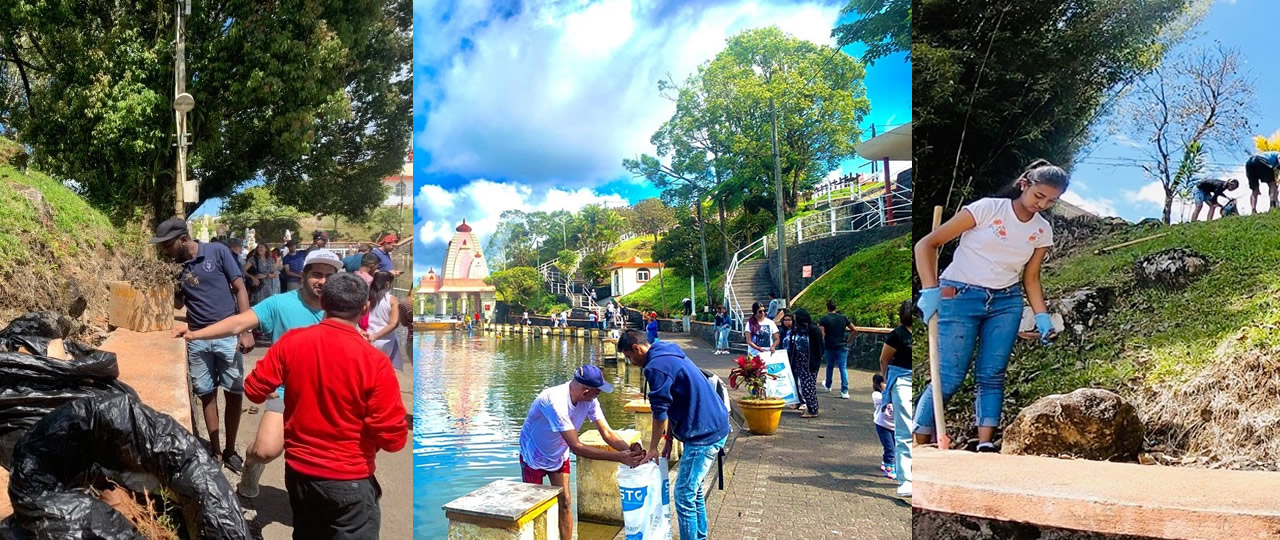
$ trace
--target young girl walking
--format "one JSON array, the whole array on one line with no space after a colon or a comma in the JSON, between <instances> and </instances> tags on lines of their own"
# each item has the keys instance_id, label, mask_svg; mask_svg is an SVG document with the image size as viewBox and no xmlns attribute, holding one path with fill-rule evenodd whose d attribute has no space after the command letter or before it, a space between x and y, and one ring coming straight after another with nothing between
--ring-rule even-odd
<instances>
[{"instance_id":1,"label":"young girl walking","mask_svg":"<svg viewBox=\"0 0 1280 540\"><path fill-rule=\"evenodd\" d=\"M1044 340L1054 331L1041 284L1041 268L1046 252L1053 243L1053 230L1041 213L1049 209L1066 190L1070 181L1066 171L1043 160L1034 161L1000 197L983 198L966 206L941 227L927 235L915 245L914 256L922 287L918 305L926 323L937 314L940 370L933 384L940 384L944 403L957 392L971 368L975 372L976 388L975 408L980 452L995 452L992 442L1001 417L1007 366L1021 320L1024 293L1035 313L1036 328ZM932 392L928 386L919 400L914 417L916 443L927 444L935 434ZM938 248L957 237L961 238L951 264L937 278Z\"/></svg>"}]
</instances>

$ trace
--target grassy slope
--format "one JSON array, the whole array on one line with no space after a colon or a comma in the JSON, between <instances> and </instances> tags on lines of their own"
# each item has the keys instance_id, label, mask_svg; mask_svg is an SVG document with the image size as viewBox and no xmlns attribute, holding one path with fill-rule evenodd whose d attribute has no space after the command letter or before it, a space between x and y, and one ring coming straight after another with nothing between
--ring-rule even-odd
<instances>
[{"instance_id":1,"label":"grassy slope","mask_svg":"<svg viewBox=\"0 0 1280 540\"><path fill-rule=\"evenodd\" d=\"M663 275L663 279L652 279L635 291L619 300L626 307L648 311L658 311L662 317L683 313L682 299L689 296L689 276L675 270L669 269ZM695 277L695 304L700 314L706 301L706 292L700 277ZM723 289L723 274L711 278L712 298L717 301L721 298ZM665 281L665 305L662 301L662 285Z\"/></svg>"},{"instance_id":2,"label":"grassy slope","mask_svg":"<svg viewBox=\"0 0 1280 540\"><path fill-rule=\"evenodd\" d=\"M833 299L841 311L855 320L856 325L865 326L892 327L896 324L896 313L898 305L912 296L910 278L912 259L909 233L899 237L858 251L841 262L809 286L793 305L797 308L804 308L816 317L826 313L826 299Z\"/></svg>"},{"instance_id":3,"label":"grassy slope","mask_svg":"<svg viewBox=\"0 0 1280 540\"><path fill-rule=\"evenodd\" d=\"M628 260L635 256L639 256L645 261L651 261L653 245L652 235L642 235L621 243L614 247L610 254L610 261L623 261Z\"/></svg>"},{"instance_id":4,"label":"grassy slope","mask_svg":"<svg viewBox=\"0 0 1280 540\"><path fill-rule=\"evenodd\" d=\"M1046 292L1051 299L1085 287L1116 286L1119 294L1115 308L1081 338L1069 337L1050 347L1019 343L1009 365L1005 422L1011 420L1020 408L1043 396L1084 387L1109 388L1128 395L1159 385L1181 385L1215 366L1226 356L1252 351L1268 351L1280 344L1280 242L1280 212L1162 228L1169 236L1096 256L1094 250L1152 234L1151 230L1135 228L1119 234L1094 239L1091 245L1055 262L1044 277ZM1133 264L1144 255L1174 247L1187 248L1210 257L1214 269L1184 289L1176 291L1136 288L1131 285ZM972 419L972 378L948 407L950 414L968 424ZM923 347L916 347L916 362L927 362Z\"/></svg>"},{"instance_id":5,"label":"grassy slope","mask_svg":"<svg viewBox=\"0 0 1280 540\"><path fill-rule=\"evenodd\" d=\"M63 259L89 254L100 245L110 247L121 242L118 234L106 217L91 207L82 199L56 181L41 173L34 171L21 172L8 165L0 165L0 231L5 231L0 236L0 274L16 266L32 264L37 260L57 264ZM19 192L22 186L31 187L39 191L48 207L52 218L47 226L40 221L37 210L31 201Z\"/></svg>"}]
</instances>

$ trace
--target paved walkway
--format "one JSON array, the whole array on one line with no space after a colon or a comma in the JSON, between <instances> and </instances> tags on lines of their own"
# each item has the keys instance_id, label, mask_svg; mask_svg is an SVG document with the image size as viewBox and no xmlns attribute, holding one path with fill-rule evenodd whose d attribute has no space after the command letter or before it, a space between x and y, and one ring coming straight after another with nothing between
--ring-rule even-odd
<instances>
[{"instance_id":1,"label":"paved walkway","mask_svg":"<svg viewBox=\"0 0 1280 540\"><path fill-rule=\"evenodd\" d=\"M724 465L725 491L713 489L708 500L709 538L780 539L852 538L865 539L911 539L910 503L895 496L896 484L879 472L881 449L872 421L871 371L850 370L850 400L839 399L837 373L834 393L823 393L819 387L820 417L802 420L799 411L785 410L776 436L753 436L744 430L739 434ZM696 364L726 379L737 355L712 355L713 349L699 339L682 334L660 334L661 339L679 344ZM730 390L735 399L746 392Z\"/></svg>"},{"instance_id":2,"label":"paved walkway","mask_svg":"<svg viewBox=\"0 0 1280 540\"><path fill-rule=\"evenodd\" d=\"M380 452L376 459L376 476L384 492L380 501L382 538L411 538L413 525L412 512L413 487L411 474L406 474L412 467L411 440L402 451L394 453ZM261 481L260 495L252 500L241 498L241 503L251 516L257 515L250 525L255 537L267 540L291 540L293 528L292 516L284 480L284 457L267 465ZM252 404L245 400L236 446L243 457L246 448L252 443L262 413L250 414L246 411ZM406 361L405 372L397 372L403 401L407 411L412 411L412 399L413 385L411 364ZM267 347L260 345L244 359L246 376L265 354ZM234 488L239 482L240 476L223 467L222 471ZM207 439L207 431L201 419L200 436ZM402 341L404 329L396 331ZM219 397L220 407L226 403Z\"/></svg>"}]
</instances>

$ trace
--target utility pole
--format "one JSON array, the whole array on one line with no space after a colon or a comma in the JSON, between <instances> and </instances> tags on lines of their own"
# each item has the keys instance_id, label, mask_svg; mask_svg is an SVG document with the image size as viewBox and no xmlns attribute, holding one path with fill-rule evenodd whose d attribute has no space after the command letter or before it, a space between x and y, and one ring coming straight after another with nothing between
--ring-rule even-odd
<instances>
[{"instance_id":1,"label":"utility pole","mask_svg":"<svg viewBox=\"0 0 1280 540\"><path fill-rule=\"evenodd\" d=\"M188 144L186 120L186 114L194 107L194 100L185 90L185 43L184 16L190 14L190 0L177 0L175 10L175 86L173 107L175 111L177 151L175 169L175 216L185 219L185 185L187 178L187 148Z\"/></svg>"},{"instance_id":2,"label":"utility pole","mask_svg":"<svg viewBox=\"0 0 1280 540\"><path fill-rule=\"evenodd\" d=\"M777 138L777 120L773 97L770 98L772 150L775 168L775 184L776 198L778 255L779 255L782 293L782 297L790 308L789 279L787 264L784 229L785 223L785 218L783 200L783 194Z\"/></svg>"}]
</instances>

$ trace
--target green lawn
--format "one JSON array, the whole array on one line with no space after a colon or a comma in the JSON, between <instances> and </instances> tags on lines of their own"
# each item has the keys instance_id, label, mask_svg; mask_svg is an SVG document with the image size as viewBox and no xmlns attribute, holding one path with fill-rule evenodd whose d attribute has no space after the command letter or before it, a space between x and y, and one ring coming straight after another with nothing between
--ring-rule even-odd
<instances>
[{"instance_id":1,"label":"green lawn","mask_svg":"<svg viewBox=\"0 0 1280 540\"><path fill-rule=\"evenodd\" d=\"M619 300L625 307L647 311L658 311L661 317L675 316L683 313L682 300L690 295L689 276L669 268L660 279L654 278L635 291ZM703 283L700 276L695 278L695 304L699 313L707 302ZM710 280L713 302L722 302L723 284L723 276L719 275ZM662 289L665 285L665 303L663 303Z\"/></svg>"},{"instance_id":2,"label":"green lawn","mask_svg":"<svg viewBox=\"0 0 1280 540\"><path fill-rule=\"evenodd\" d=\"M793 303L793 307L806 309L816 318L826 313L826 301L833 298L841 312L853 319L859 326L892 327L897 324L897 309L901 302L911 298L911 285L912 257L909 234L858 251L845 259L809 286Z\"/></svg>"}]
</instances>

